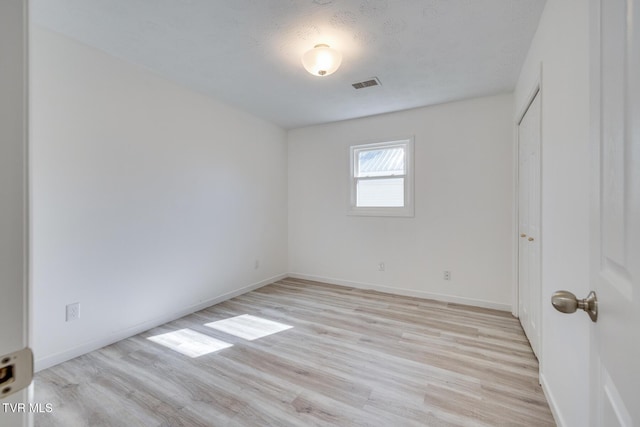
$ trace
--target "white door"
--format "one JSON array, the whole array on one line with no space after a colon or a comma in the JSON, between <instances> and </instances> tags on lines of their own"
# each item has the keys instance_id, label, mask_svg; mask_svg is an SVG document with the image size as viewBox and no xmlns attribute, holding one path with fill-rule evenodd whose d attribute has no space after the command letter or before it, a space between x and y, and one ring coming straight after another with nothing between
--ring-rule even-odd
<instances>
[{"instance_id":1,"label":"white door","mask_svg":"<svg viewBox=\"0 0 640 427\"><path fill-rule=\"evenodd\" d=\"M26 0L1 0L0 5L0 425L8 427L29 425L27 406L22 408L18 403L28 404L26 389L10 395L8 394L20 389L19 380L32 360L11 353L27 347L27 219L26 163L27 155L26 132L26 87L27 83L26 60Z\"/></svg>"},{"instance_id":2,"label":"white door","mask_svg":"<svg viewBox=\"0 0 640 427\"><path fill-rule=\"evenodd\" d=\"M640 426L640 0L593 0L591 29L593 45L592 54L592 97L594 164L592 219L592 234L591 285L597 294L599 315L592 328L592 377L595 383L592 387L592 426Z\"/></svg>"},{"instance_id":3,"label":"white door","mask_svg":"<svg viewBox=\"0 0 640 427\"><path fill-rule=\"evenodd\" d=\"M535 354L539 357L540 329L540 304L541 294L540 271L540 247L539 243L540 229L540 138L541 132L540 125L541 113L540 96L539 91L535 95L518 126L518 151L519 155L518 176L518 217L519 225L518 280L518 312L521 323Z\"/></svg>"}]
</instances>

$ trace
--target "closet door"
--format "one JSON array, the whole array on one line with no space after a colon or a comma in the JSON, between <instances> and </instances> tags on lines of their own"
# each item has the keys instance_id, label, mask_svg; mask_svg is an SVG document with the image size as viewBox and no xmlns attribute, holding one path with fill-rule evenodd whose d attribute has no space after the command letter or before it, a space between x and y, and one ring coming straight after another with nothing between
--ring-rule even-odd
<instances>
[{"instance_id":1,"label":"closet door","mask_svg":"<svg viewBox=\"0 0 640 427\"><path fill-rule=\"evenodd\" d=\"M519 232L518 259L519 313L520 321L535 354L539 356L540 328L540 306L541 294L540 271L540 119L540 93L536 94L518 126L519 178L518 206L519 210Z\"/></svg>"}]
</instances>

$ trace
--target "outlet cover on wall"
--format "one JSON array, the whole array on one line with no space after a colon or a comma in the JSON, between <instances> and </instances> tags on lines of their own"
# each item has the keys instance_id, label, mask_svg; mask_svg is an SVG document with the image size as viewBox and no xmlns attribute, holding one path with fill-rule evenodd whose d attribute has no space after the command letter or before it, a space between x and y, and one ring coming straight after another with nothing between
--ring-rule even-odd
<instances>
[{"instance_id":1,"label":"outlet cover on wall","mask_svg":"<svg viewBox=\"0 0 640 427\"><path fill-rule=\"evenodd\" d=\"M385 271L385 266L384 262L379 262L378 265L378 271Z\"/></svg>"},{"instance_id":2,"label":"outlet cover on wall","mask_svg":"<svg viewBox=\"0 0 640 427\"><path fill-rule=\"evenodd\" d=\"M444 271L443 275L443 279L447 281L450 281L451 279L451 272L449 271Z\"/></svg>"},{"instance_id":3,"label":"outlet cover on wall","mask_svg":"<svg viewBox=\"0 0 640 427\"><path fill-rule=\"evenodd\" d=\"M78 302L76 303L68 304L66 307L66 321L68 322L73 321L79 319L80 315L80 303Z\"/></svg>"}]
</instances>

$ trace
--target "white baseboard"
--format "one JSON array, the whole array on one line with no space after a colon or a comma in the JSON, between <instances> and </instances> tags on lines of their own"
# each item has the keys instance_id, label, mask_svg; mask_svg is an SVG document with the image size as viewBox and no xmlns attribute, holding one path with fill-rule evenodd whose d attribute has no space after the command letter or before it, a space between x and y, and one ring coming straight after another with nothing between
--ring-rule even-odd
<instances>
[{"instance_id":1,"label":"white baseboard","mask_svg":"<svg viewBox=\"0 0 640 427\"><path fill-rule=\"evenodd\" d=\"M452 295L432 293L416 290L392 287L374 284L370 284L345 280L305 274L299 273L290 273L288 277L321 282L342 286L377 291L387 293L420 298L460 304L492 309L511 312L512 308L510 304L506 304L483 300L456 296Z\"/></svg>"},{"instance_id":2,"label":"white baseboard","mask_svg":"<svg viewBox=\"0 0 640 427\"><path fill-rule=\"evenodd\" d=\"M558 405L550 388L549 387L545 377L541 372L539 375L540 383L542 387L545 396L548 402L551 411L555 421L558 427L563 427L567 425L564 420L559 409Z\"/></svg>"},{"instance_id":3,"label":"white baseboard","mask_svg":"<svg viewBox=\"0 0 640 427\"><path fill-rule=\"evenodd\" d=\"M290 273L288 274L281 274L246 286L236 290L175 311L169 314L153 319L123 330L115 332L105 337L85 343L75 347L34 361L34 367L37 372L135 335L203 309L283 279L289 277L321 282L353 288L373 290L387 293L468 305L505 311L511 311L511 305L488 301L435 293L363 283L298 273Z\"/></svg>"},{"instance_id":4,"label":"white baseboard","mask_svg":"<svg viewBox=\"0 0 640 427\"><path fill-rule=\"evenodd\" d=\"M190 306L184 307L166 315L153 319L123 330L115 332L106 337L88 342L68 350L51 355L34 361L34 370L37 372L98 349L138 334L153 328L180 318L219 303L267 285L287 277L287 274L281 274L255 283L251 284L231 292L220 295Z\"/></svg>"}]
</instances>

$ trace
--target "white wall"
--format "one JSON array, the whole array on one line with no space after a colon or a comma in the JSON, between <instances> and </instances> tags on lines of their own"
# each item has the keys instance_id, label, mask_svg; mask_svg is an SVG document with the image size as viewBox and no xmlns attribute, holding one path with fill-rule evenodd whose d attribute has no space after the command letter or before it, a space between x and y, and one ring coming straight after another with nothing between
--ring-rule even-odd
<instances>
[{"instance_id":1,"label":"white wall","mask_svg":"<svg viewBox=\"0 0 640 427\"><path fill-rule=\"evenodd\" d=\"M542 62L542 225L542 348L541 379L558 423L567 426L588 425L588 388L583 374L588 371L589 335L589 322L587 317L579 314L568 316L555 311L550 303L551 294L558 289L569 289L581 298L587 296L589 280L589 164L589 65L588 2L583 0L548 0L517 85L515 92L515 112L519 111L539 74Z\"/></svg>"},{"instance_id":2,"label":"white wall","mask_svg":"<svg viewBox=\"0 0 640 427\"><path fill-rule=\"evenodd\" d=\"M499 95L359 119L297 129L289 132L289 270L293 275L336 283L467 303L510 310L513 278L512 258L513 222L513 133L512 120L513 100L511 95ZM356 217L347 215L348 197L349 145L357 143L379 140L415 135L415 218ZM443 281L443 270L452 271L452 281ZM377 270L378 262L385 262L385 272Z\"/></svg>"},{"instance_id":3,"label":"white wall","mask_svg":"<svg viewBox=\"0 0 640 427\"><path fill-rule=\"evenodd\" d=\"M31 123L34 346L38 370L273 280L287 271L287 155L285 130L175 85L154 74L39 27L32 30ZM81 319L65 324L65 304L81 302Z\"/></svg>"}]
</instances>

